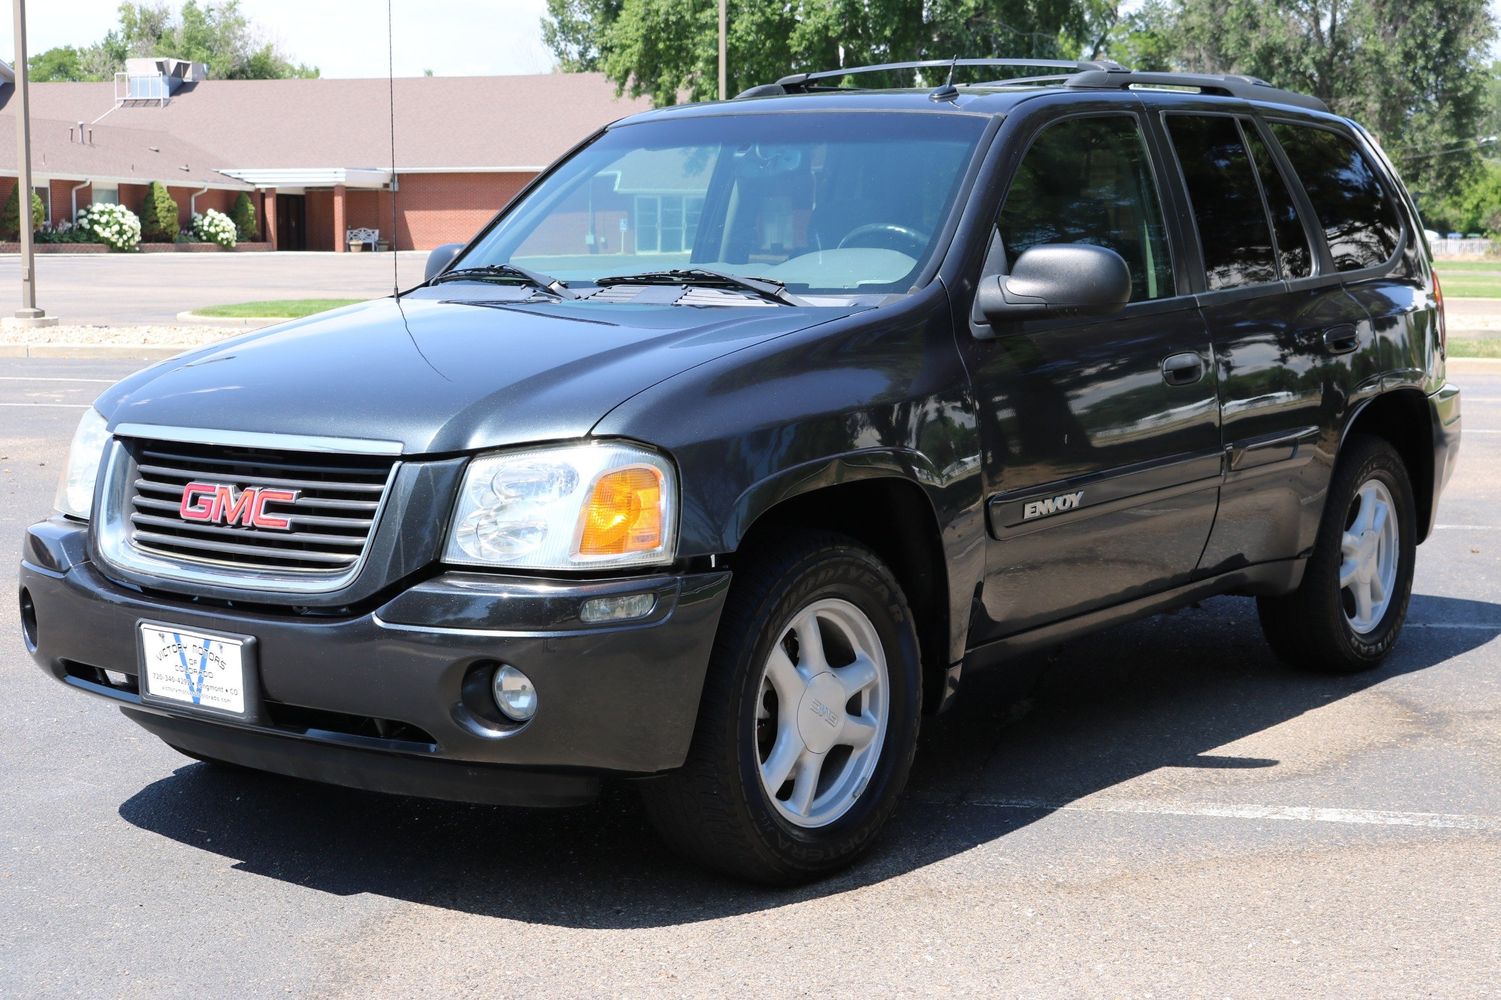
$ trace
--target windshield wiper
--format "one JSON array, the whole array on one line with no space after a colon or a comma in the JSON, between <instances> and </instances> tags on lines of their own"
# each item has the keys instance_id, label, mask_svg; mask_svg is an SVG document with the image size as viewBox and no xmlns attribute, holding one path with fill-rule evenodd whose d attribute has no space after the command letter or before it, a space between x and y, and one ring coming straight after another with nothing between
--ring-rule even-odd
<instances>
[{"instance_id":1,"label":"windshield wiper","mask_svg":"<svg viewBox=\"0 0 1501 1000\"><path fill-rule=\"evenodd\" d=\"M495 278L517 279L540 290L564 299L575 299L579 295L558 278L510 263L502 263L460 268L445 272L432 279L428 284L432 285L451 280L485 280Z\"/></svg>"},{"instance_id":2,"label":"windshield wiper","mask_svg":"<svg viewBox=\"0 0 1501 1000\"><path fill-rule=\"evenodd\" d=\"M604 286L626 284L659 285L658 284L727 288L750 292L763 299L789 305L807 305L804 301L788 291L783 282L768 278L742 276L695 267L691 268L651 271L637 274L602 277L595 280L596 285Z\"/></svg>"}]
</instances>

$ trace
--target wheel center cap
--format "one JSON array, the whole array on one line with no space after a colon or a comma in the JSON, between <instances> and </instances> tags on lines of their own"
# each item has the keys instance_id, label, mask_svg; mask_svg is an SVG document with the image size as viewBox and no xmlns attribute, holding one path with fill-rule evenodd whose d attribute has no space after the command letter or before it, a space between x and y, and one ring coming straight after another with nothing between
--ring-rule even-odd
<instances>
[{"instance_id":1,"label":"wheel center cap","mask_svg":"<svg viewBox=\"0 0 1501 1000\"><path fill-rule=\"evenodd\" d=\"M825 753L832 747L843 727L845 718L845 699L844 689L831 672L823 672L810 681L799 704L797 718L799 734L807 749L814 753Z\"/></svg>"}]
</instances>

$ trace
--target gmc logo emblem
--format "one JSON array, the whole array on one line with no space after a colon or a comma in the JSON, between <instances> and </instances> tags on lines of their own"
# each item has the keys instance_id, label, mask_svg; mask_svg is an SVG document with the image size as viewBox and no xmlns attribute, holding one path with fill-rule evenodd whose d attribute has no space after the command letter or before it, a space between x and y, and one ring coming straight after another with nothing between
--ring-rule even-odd
<instances>
[{"instance_id":1,"label":"gmc logo emblem","mask_svg":"<svg viewBox=\"0 0 1501 1000\"><path fill-rule=\"evenodd\" d=\"M184 520L203 523L233 525L278 530L290 530L291 519L267 513L266 506L273 503L294 503L300 491L281 489L249 487L239 491L230 485L194 481L184 487L179 509L180 517Z\"/></svg>"}]
</instances>

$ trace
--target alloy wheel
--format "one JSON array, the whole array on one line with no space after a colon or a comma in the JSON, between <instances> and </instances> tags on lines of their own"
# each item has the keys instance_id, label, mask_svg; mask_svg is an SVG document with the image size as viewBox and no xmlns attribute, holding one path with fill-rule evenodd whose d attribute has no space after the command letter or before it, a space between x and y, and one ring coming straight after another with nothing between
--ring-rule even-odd
<instances>
[{"instance_id":1,"label":"alloy wheel","mask_svg":"<svg viewBox=\"0 0 1501 1000\"><path fill-rule=\"evenodd\" d=\"M886 656L874 624L856 605L840 599L824 599L812 603L793 616L774 645L763 667L754 732L762 787L775 810L789 823L804 828L824 827L845 815L863 792L879 760L889 720L889 684Z\"/></svg>"}]
</instances>

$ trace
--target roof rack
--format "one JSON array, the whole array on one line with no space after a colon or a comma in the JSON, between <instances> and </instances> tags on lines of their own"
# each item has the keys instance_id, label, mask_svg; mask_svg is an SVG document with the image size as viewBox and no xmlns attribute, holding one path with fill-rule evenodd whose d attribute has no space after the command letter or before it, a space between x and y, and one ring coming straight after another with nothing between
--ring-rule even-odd
<instances>
[{"instance_id":1,"label":"roof rack","mask_svg":"<svg viewBox=\"0 0 1501 1000\"><path fill-rule=\"evenodd\" d=\"M1088 69L1072 76L1066 81L1066 87L1082 89L1182 88L1196 90L1202 93L1283 104L1325 112L1330 111L1325 102L1314 96L1277 88L1262 79L1243 75L1215 75L1165 72L1138 72L1118 68L1107 70Z\"/></svg>"},{"instance_id":2,"label":"roof rack","mask_svg":"<svg viewBox=\"0 0 1501 1000\"><path fill-rule=\"evenodd\" d=\"M951 69L955 67L1008 67L1032 70L1058 70L1053 74L1036 74L958 85L971 88L1054 83L1077 89L1127 89L1138 88L1191 89L1203 93L1276 103L1327 112L1328 106L1317 97L1275 87L1263 80L1248 76L1134 71L1108 60L1079 61L1065 60L984 58L973 59L908 61L795 74L784 77L774 83L753 87L737 95L737 99L842 89L836 86L818 86L822 82L863 74L914 69Z\"/></svg>"},{"instance_id":3,"label":"roof rack","mask_svg":"<svg viewBox=\"0 0 1501 1000\"><path fill-rule=\"evenodd\" d=\"M818 88L819 81L835 80L854 75L903 70L928 69L950 69L957 66L1000 67L1016 67L1028 69L1052 69L1062 71L1054 76L1017 78L1015 82L1030 82L1055 79L1066 80L1090 72L1123 72L1117 64L1103 60L1096 61L986 58L909 61L794 74L782 78L774 83L755 86L738 95L736 99L797 93L806 93L821 89L840 89L836 87ZM1007 79L992 84L1013 82Z\"/></svg>"}]
</instances>

